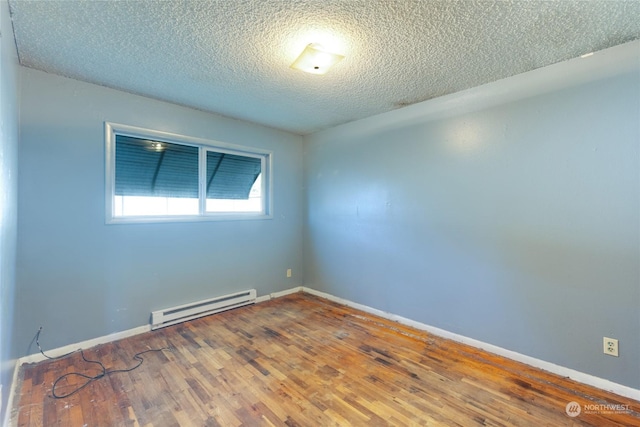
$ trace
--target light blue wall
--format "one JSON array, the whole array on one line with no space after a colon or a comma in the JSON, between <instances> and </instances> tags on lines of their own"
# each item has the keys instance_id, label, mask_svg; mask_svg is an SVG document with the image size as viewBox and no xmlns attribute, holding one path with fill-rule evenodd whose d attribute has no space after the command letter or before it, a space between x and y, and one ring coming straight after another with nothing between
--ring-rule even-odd
<instances>
[{"instance_id":1,"label":"light blue wall","mask_svg":"<svg viewBox=\"0 0 640 427\"><path fill-rule=\"evenodd\" d=\"M305 235L305 286L466 336L632 387L640 388L640 255L639 210L640 76L637 70L464 114L448 113L438 118L416 113L421 107L394 112L311 135L306 142L307 225ZM620 358L604 355L602 350L602 336L620 339ZM484 92L507 93L519 85L500 81Z\"/></svg>"},{"instance_id":2,"label":"light blue wall","mask_svg":"<svg viewBox=\"0 0 640 427\"><path fill-rule=\"evenodd\" d=\"M16 357L35 352L32 340L39 326L44 326L42 345L53 348L148 324L150 311L254 287L261 295L302 285L303 153L301 137L275 130L28 69L23 67L21 93L21 132L19 158L19 232L17 273L18 287L15 339ZM104 121L273 150L274 218L270 220L105 225L105 168ZM286 268L293 268L293 278L286 279Z\"/></svg>"},{"instance_id":3,"label":"light blue wall","mask_svg":"<svg viewBox=\"0 0 640 427\"><path fill-rule=\"evenodd\" d=\"M28 69L20 69L21 99L16 317L12 329L9 305L13 286L11 261L15 241L15 153L17 112L11 91L17 78L4 62L15 63L2 40L2 121L14 129L2 137L3 156L14 160L2 165L3 177L9 174L14 182L4 187L10 203L3 205L2 266L2 340L3 384L6 377L5 362L35 351L32 340L38 327L44 325L43 345L53 348L147 324L151 310L255 286L259 295L303 285L538 358L640 389L639 154L639 87L638 70L467 113L464 104L451 104L458 113L424 117L409 108L307 137L304 173L302 139L298 136ZM124 124L274 150L274 219L265 221L108 225L104 224L104 120ZM605 357L601 351L603 335L620 339L621 358ZM13 330L13 349L7 347L8 330ZM286 280L285 269L292 268L295 277ZM392 115L396 125L384 125Z\"/></svg>"},{"instance_id":4,"label":"light blue wall","mask_svg":"<svg viewBox=\"0 0 640 427\"><path fill-rule=\"evenodd\" d=\"M18 142L18 62L9 13L8 3L3 0L0 4L0 383L2 387L2 396L0 416L0 424L5 418L8 397L11 387L12 376L15 363L15 355L12 355L11 343L14 308L14 299L16 283L15 273L17 234L17 172L18 162L17 158Z\"/></svg>"}]
</instances>

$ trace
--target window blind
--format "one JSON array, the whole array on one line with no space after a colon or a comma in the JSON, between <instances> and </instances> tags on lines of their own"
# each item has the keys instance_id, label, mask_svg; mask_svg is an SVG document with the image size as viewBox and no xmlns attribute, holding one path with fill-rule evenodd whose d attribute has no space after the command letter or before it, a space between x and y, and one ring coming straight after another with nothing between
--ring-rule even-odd
<instances>
[{"instance_id":1,"label":"window blind","mask_svg":"<svg viewBox=\"0 0 640 427\"><path fill-rule=\"evenodd\" d=\"M193 146L155 141L127 136L117 135L115 154L115 194L121 196L137 196L191 198L198 198L199 180L198 162L199 148ZM261 159L259 158L206 150L206 196L210 199L248 199L251 188L261 172Z\"/></svg>"}]
</instances>

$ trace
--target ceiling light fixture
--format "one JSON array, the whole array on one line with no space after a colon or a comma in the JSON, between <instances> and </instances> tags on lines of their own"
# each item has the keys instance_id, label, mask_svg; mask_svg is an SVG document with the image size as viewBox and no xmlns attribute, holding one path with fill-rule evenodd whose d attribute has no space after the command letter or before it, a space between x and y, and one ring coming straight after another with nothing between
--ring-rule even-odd
<instances>
[{"instance_id":1,"label":"ceiling light fixture","mask_svg":"<svg viewBox=\"0 0 640 427\"><path fill-rule=\"evenodd\" d=\"M306 46L306 47L297 59L292 63L291 68L300 70L305 72L319 75L324 74L334 65L343 59L344 59L344 56L339 54L333 53L326 50L320 45L312 43Z\"/></svg>"}]
</instances>

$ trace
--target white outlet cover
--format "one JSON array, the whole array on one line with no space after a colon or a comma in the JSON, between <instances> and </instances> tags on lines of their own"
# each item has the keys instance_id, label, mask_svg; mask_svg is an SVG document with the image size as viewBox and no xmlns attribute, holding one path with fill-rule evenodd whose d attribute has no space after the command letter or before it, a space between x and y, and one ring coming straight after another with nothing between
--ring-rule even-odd
<instances>
[{"instance_id":1,"label":"white outlet cover","mask_svg":"<svg viewBox=\"0 0 640 427\"><path fill-rule=\"evenodd\" d=\"M618 341L619 340L611 338L605 337L603 339L603 350L605 354L612 356L618 357L619 355L618 351L619 349L618 345Z\"/></svg>"}]
</instances>

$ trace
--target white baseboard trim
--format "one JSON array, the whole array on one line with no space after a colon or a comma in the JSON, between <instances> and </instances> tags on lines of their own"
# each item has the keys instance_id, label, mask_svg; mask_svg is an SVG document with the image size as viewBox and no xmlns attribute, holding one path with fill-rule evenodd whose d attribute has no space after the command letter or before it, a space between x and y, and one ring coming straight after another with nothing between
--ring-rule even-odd
<instances>
[{"instance_id":1,"label":"white baseboard trim","mask_svg":"<svg viewBox=\"0 0 640 427\"><path fill-rule=\"evenodd\" d=\"M46 354L51 357L58 357L80 349L86 349L101 344L107 343L137 335L150 331L151 325L144 325L124 331L114 333L107 335L49 350L45 350ZM287 290L276 292L256 298L256 303L267 301L274 298L278 298L283 296L302 291L302 286L298 286ZM19 358L16 365L18 367L26 363L36 363L47 359L40 353L36 353Z\"/></svg>"},{"instance_id":2,"label":"white baseboard trim","mask_svg":"<svg viewBox=\"0 0 640 427\"><path fill-rule=\"evenodd\" d=\"M301 292L304 288L302 286L299 286L285 290L272 293L262 296L261 296L256 299L256 303L267 301L271 299L282 297L293 293Z\"/></svg>"},{"instance_id":3,"label":"white baseboard trim","mask_svg":"<svg viewBox=\"0 0 640 427\"><path fill-rule=\"evenodd\" d=\"M45 350L46 354L51 357L58 357L75 351L81 349L86 349L94 346L137 335L150 331L152 327L149 325L145 325L123 331L114 333L80 342L49 350ZM35 353L18 359L17 365L20 366L26 363L36 363L48 359L40 353Z\"/></svg>"},{"instance_id":4,"label":"white baseboard trim","mask_svg":"<svg viewBox=\"0 0 640 427\"><path fill-rule=\"evenodd\" d=\"M79 349L86 349L97 345L111 342L151 331L151 325L144 325L127 330L118 332L107 335L49 350L45 350L46 354L51 357L58 357L70 353ZM299 286L293 288L272 293L256 298L256 303L267 301L274 298L278 298L283 296L302 291L303 287ZM18 367L26 363L38 363L47 359L40 353L35 353L18 359L16 365Z\"/></svg>"},{"instance_id":5,"label":"white baseboard trim","mask_svg":"<svg viewBox=\"0 0 640 427\"><path fill-rule=\"evenodd\" d=\"M303 286L293 288L268 294L257 298L256 303L262 302L281 297L298 292L304 292L387 319L448 339L478 348L558 375L571 378L576 381L623 396L640 401L640 390L626 386L588 374L548 362L461 335L361 304ZM50 357L57 357L72 352L81 348L85 349L98 345L141 334L151 330L151 325L144 325L138 327L46 351ZM19 358L16 363L7 406L6 416L3 425L10 425L14 397L16 393L18 375L20 366L26 363L34 363L47 360L42 354L38 353Z\"/></svg>"},{"instance_id":6,"label":"white baseboard trim","mask_svg":"<svg viewBox=\"0 0 640 427\"><path fill-rule=\"evenodd\" d=\"M80 349L84 349L137 335L151 331L151 325L144 325L135 328L115 333L49 350L45 350L46 354L51 357L58 357L75 351ZM2 426L10 426L12 421L13 403L14 397L17 391L17 381L20 368L23 364L30 363L37 363L48 359L40 353L35 353L17 359L15 366L7 404L7 410L3 421ZM256 298L256 303L262 302L303 291L303 286L298 286L293 288L272 293Z\"/></svg>"},{"instance_id":7,"label":"white baseboard trim","mask_svg":"<svg viewBox=\"0 0 640 427\"><path fill-rule=\"evenodd\" d=\"M535 368L541 369L564 377L568 377L575 381L626 397L640 401L640 390L562 366L529 356L458 334L377 309L303 286L302 291L372 314L430 333L437 336L461 343L526 364Z\"/></svg>"}]
</instances>

